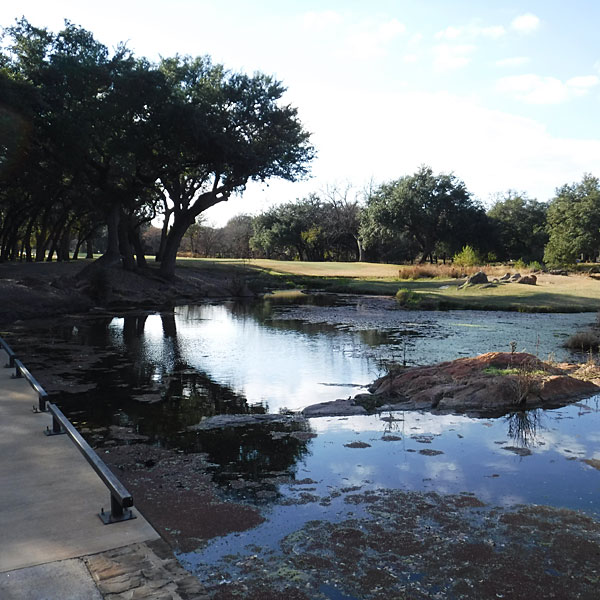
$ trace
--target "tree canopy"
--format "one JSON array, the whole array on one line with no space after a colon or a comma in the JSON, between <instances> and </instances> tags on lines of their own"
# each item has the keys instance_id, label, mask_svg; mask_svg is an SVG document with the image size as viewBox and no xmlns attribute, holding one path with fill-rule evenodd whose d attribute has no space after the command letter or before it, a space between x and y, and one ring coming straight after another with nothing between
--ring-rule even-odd
<instances>
[{"instance_id":1,"label":"tree canopy","mask_svg":"<svg viewBox=\"0 0 600 600\"><path fill-rule=\"evenodd\" d=\"M159 258L163 276L173 276L176 254L186 230L204 210L244 190L247 183L277 177L293 181L306 175L314 150L295 108L283 102L284 85L265 74L232 73L206 57L170 57L155 64L135 56L122 44L112 53L88 31L68 22L57 34L33 26L24 19L3 31L5 43L0 52L0 89L3 100L0 110L0 230L1 236L0 259L12 259L24 248L31 259L31 238L36 236L36 260L62 247L68 248L74 231L83 242L105 225L108 233L104 262L113 264L121 260L128 269L145 263L140 237L141 228L160 213L165 223Z\"/></svg>"},{"instance_id":2,"label":"tree canopy","mask_svg":"<svg viewBox=\"0 0 600 600\"><path fill-rule=\"evenodd\" d=\"M498 199L487 213L492 222L492 226L495 237L494 244L496 256L501 260L513 260L522 259L527 262L543 260L544 247L548 240L548 235L546 231L546 219L547 205L536 200L530 199L525 195L509 190L502 199Z\"/></svg>"},{"instance_id":3,"label":"tree canopy","mask_svg":"<svg viewBox=\"0 0 600 600\"><path fill-rule=\"evenodd\" d=\"M547 227L549 238L544 255L544 260L548 263L554 265L566 265L575 263L577 259L590 259L595 260L600 250L600 179L586 173L580 183L565 185L558 189L555 197L549 204L547 218Z\"/></svg>"},{"instance_id":4,"label":"tree canopy","mask_svg":"<svg viewBox=\"0 0 600 600\"><path fill-rule=\"evenodd\" d=\"M400 258L424 261L436 254L451 255L466 244L483 237L480 229L486 225L484 208L472 198L464 183L451 174L434 174L430 167L423 166L414 174L379 186L368 198L361 225L361 236L367 250L387 245L394 247Z\"/></svg>"}]
</instances>

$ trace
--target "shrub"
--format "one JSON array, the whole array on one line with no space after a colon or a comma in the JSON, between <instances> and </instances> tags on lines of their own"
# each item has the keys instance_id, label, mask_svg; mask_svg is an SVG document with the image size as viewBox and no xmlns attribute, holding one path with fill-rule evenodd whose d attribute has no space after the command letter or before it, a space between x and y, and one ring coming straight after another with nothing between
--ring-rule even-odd
<instances>
[{"instance_id":1,"label":"shrub","mask_svg":"<svg viewBox=\"0 0 600 600\"><path fill-rule=\"evenodd\" d=\"M521 271L527 268L527 266L523 259L521 258L520 258L514 262L514 265L513 265L516 270L521 270Z\"/></svg>"},{"instance_id":2,"label":"shrub","mask_svg":"<svg viewBox=\"0 0 600 600\"><path fill-rule=\"evenodd\" d=\"M533 261L529 263L528 268L529 269L533 271L542 271L544 270L544 266L538 261Z\"/></svg>"},{"instance_id":3,"label":"shrub","mask_svg":"<svg viewBox=\"0 0 600 600\"><path fill-rule=\"evenodd\" d=\"M439 274L436 268L423 265L412 265L410 266L404 266L399 268L398 275L399 279L405 279L415 280L423 278L436 278Z\"/></svg>"},{"instance_id":4,"label":"shrub","mask_svg":"<svg viewBox=\"0 0 600 600\"><path fill-rule=\"evenodd\" d=\"M474 249L470 246L466 244L460 252L454 255L453 260L454 264L465 267L468 267L478 265L480 261L478 256Z\"/></svg>"},{"instance_id":5,"label":"shrub","mask_svg":"<svg viewBox=\"0 0 600 600\"><path fill-rule=\"evenodd\" d=\"M597 333L590 331L581 331L569 337L564 345L567 348L577 351L585 351L592 350L597 351L600 347L600 338Z\"/></svg>"},{"instance_id":6,"label":"shrub","mask_svg":"<svg viewBox=\"0 0 600 600\"><path fill-rule=\"evenodd\" d=\"M417 308L420 304L420 299L419 294L413 291L406 288L400 288L396 294L396 299L399 304L407 308Z\"/></svg>"}]
</instances>

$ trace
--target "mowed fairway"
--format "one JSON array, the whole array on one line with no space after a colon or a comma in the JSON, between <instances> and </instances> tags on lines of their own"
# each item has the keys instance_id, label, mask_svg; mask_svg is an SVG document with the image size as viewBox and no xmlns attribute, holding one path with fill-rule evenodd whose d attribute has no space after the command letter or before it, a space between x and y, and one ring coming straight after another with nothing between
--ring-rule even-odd
<instances>
[{"instance_id":1,"label":"mowed fairway","mask_svg":"<svg viewBox=\"0 0 600 600\"><path fill-rule=\"evenodd\" d=\"M424 305L428 307L497 310L517 310L537 312L571 312L600 310L600 281L585 274L558 275L539 274L536 286L513 283L503 283L493 287L474 286L458 289L464 280L447 277L448 267L438 269L441 276L434 278L410 279L400 279L398 275L406 267L391 264L284 261L260 259L237 260L233 259L178 259L178 265L205 269L261 271L272 275L274 280L280 279L288 285L296 278L302 278L301 286L337 292L385 295L393 295L401 288L409 289L423 297ZM510 267L481 267L488 275L489 279L502 276Z\"/></svg>"}]
</instances>

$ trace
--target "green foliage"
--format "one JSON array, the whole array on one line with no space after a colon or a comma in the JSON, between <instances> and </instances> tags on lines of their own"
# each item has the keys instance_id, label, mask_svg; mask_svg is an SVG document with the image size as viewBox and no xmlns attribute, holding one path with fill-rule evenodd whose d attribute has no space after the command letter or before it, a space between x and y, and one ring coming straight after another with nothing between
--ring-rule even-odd
<instances>
[{"instance_id":1,"label":"green foliage","mask_svg":"<svg viewBox=\"0 0 600 600\"><path fill-rule=\"evenodd\" d=\"M251 75L230 72L207 57L166 57L157 65L136 57L121 44L112 53L88 31L69 23L57 34L31 26L24 18L4 31L4 46L0 51L0 95L3 101L0 124L0 240L10 240L0 247L0 258L14 258L19 243L36 237L38 255L43 256L49 239L68 250L70 233L77 228L81 242L106 224L109 259L132 267L134 247L139 263L143 258L139 231L162 211L166 224L159 251L162 275L172 276L177 250L188 229L206 209L243 190L248 182L278 177L293 181L306 176L314 150L294 108L283 101L284 85L261 72ZM27 137L27 156L21 153ZM11 178L1 177L10 168Z\"/></svg>"},{"instance_id":2,"label":"green foliage","mask_svg":"<svg viewBox=\"0 0 600 600\"><path fill-rule=\"evenodd\" d=\"M486 367L483 371L486 374L494 376L502 376L515 375L519 376L525 373L532 375L545 375L546 371L542 369L532 369L525 366L518 365L520 366L502 368L491 366Z\"/></svg>"},{"instance_id":3,"label":"green foliage","mask_svg":"<svg viewBox=\"0 0 600 600\"><path fill-rule=\"evenodd\" d=\"M573 264L580 258L595 258L600 247L600 180L587 173L580 182L564 186L557 190L557 196L551 201L548 211L548 226L549 240L545 250L544 262L551 266L565 266Z\"/></svg>"},{"instance_id":4,"label":"green foliage","mask_svg":"<svg viewBox=\"0 0 600 600\"><path fill-rule=\"evenodd\" d=\"M496 201L494 205L488 210L487 215L490 220L492 227L495 252L500 260L514 260L522 256L526 261L541 260L548 237L545 229L547 208L546 204L530 199L525 195L509 190L504 197Z\"/></svg>"},{"instance_id":5,"label":"green foliage","mask_svg":"<svg viewBox=\"0 0 600 600\"><path fill-rule=\"evenodd\" d=\"M477 254L471 246L467 245L462 248L462 250L453 256L453 263L458 266L467 267L475 266L480 264L480 260Z\"/></svg>"},{"instance_id":6,"label":"green foliage","mask_svg":"<svg viewBox=\"0 0 600 600\"><path fill-rule=\"evenodd\" d=\"M396 293L395 297L397 302L402 306L406 308L418 308L421 302L420 295L413 291L406 288L400 288Z\"/></svg>"},{"instance_id":7,"label":"green foliage","mask_svg":"<svg viewBox=\"0 0 600 600\"><path fill-rule=\"evenodd\" d=\"M538 261L531 261L527 266L527 268L533 271L543 271L544 269L544 265Z\"/></svg>"},{"instance_id":8,"label":"green foliage","mask_svg":"<svg viewBox=\"0 0 600 600\"><path fill-rule=\"evenodd\" d=\"M322 261L326 259L356 259L358 251L358 222L357 205L349 205L331 201L323 200L315 194L310 194L307 198L279 205L255 217L253 224L253 234L250 240L251 248L257 253L268 258L293 259L312 261Z\"/></svg>"},{"instance_id":9,"label":"green foliage","mask_svg":"<svg viewBox=\"0 0 600 600\"><path fill-rule=\"evenodd\" d=\"M517 270L523 270L527 268L527 264L522 258L518 258L520 259L515 260L513 264L514 268Z\"/></svg>"},{"instance_id":10,"label":"green foliage","mask_svg":"<svg viewBox=\"0 0 600 600\"><path fill-rule=\"evenodd\" d=\"M422 166L416 173L382 185L373 192L368 199L361 223L360 235L366 247L382 256L396 260L424 260L435 253L443 255L454 253L467 243L474 243L485 228L485 214L480 204L472 199L464 183L452 175L434 174L431 168Z\"/></svg>"}]
</instances>

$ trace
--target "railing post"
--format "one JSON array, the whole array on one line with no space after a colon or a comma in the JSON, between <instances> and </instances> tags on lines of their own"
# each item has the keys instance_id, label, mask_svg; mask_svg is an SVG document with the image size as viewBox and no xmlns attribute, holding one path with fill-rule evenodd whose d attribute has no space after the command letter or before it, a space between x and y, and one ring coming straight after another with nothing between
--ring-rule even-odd
<instances>
[{"instance_id":1,"label":"railing post","mask_svg":"<svg viewBox=\"0 0 600 600\"><path fill-rule=\"evenodd\" d=\"M111 492L111 510L109 513L105 512L103 507L99 516L104 524L111 524L136 518L132 511L128 508L124 508L118 498Z\"/></svg>"},{"instance_id":2,"label":"railing post","mask_svg":"<svg viewBox=\"0 0 600 600\"><path fill-rule=\"evenodd\" d=\"M129 507L133 507L133 499L131 495L100 458L55 404L48 402L47 406L48 410L53 416L53 427L51 432L48 428L47 435L54 435L55 429L62 429L71 439L77 448L106 485L111 495L111 512L105 512L103 507L99 515L100 519L106 524L115 523L137 518Z\"/></svg>"},{"instance_id":3,"label":"railing post","mask_svg":"<svg viewBox=\"0 0 600 600\"><path fill-rule=\"evenodd\" d=\"M41 412L46 412L46 407L47 393L43 392L45 393L39 393L38 400L38 410ZM53 427L54 429L54 424L56 421L53 417Z\"/></svg>"},{"instance_id":4,"label":"railing post","mask_svg":"<svg viewBox=\"0 0 600 600\"><path fill-rule=\"evenodd\" d=\"M3 348L7 355L8 359L8 363L4 364L6 368L13 368L15 365L15 353L6 342L3 338L0 337L0 347Z\"/></svg>"},{"instance_id":5,"label":"railing post","mask_svg":"<svg viewBox=\"0 0 600 600\"><path fill-rule=\"evenodd\" d=\"M47 427L44 433L48 436L59 435L68 433L62 426L58 418L54 415L52 415L53 419L52 420L52 429Z\"/></svg>"}]
</instances>

